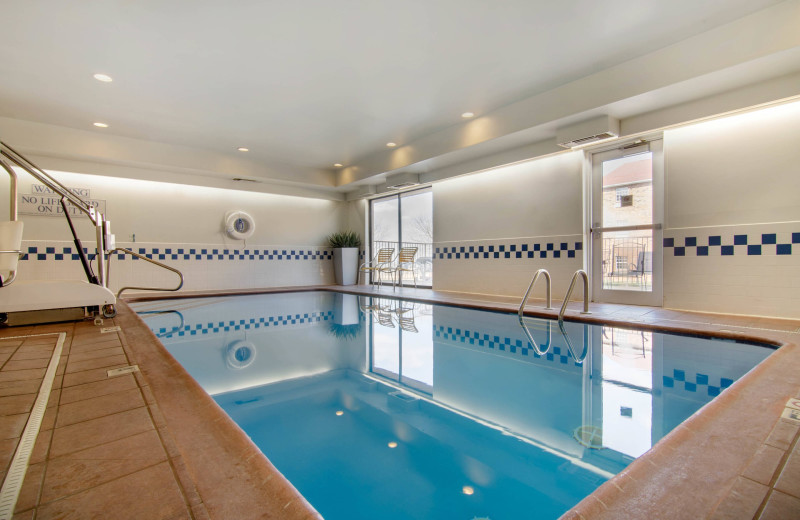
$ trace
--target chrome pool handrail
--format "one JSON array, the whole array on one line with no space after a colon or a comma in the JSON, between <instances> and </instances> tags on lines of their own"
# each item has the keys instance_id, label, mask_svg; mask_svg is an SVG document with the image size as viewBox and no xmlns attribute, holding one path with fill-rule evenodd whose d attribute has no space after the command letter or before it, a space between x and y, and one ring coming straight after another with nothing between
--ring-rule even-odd
<instances>
[{"instance_id":1,"label":"chrome pool handrail","mask_svg":"<svg viewBox=\"0 0 800 520\"><path fill-rule=\"evenodd\" d=\"M562 321L568 304L575 286L576 281L579 276L583 278L583 293L584 297L583 302L583 310L580 314L592 314L589 310L588 276L585 270L580 269L574 273L567 292L558 315L558 320Z\"/></svg>"},{"instance_id":2,"label":"chrome pool handrail","mask_svg":"<svg viewBox=\"0 0 800 520\"><path fill-rule=\"evenodd\" d=\"M539 348L538 344L536 342L533 338L527 326L524 322L522 316L519 316L518 318L520 325L528 339L528 340L536 354L540 356L546 355L551 348L552 340L551 321L549 320L546 321L547 327L547 334L548 336L546 346L543 350Z\"/></svg>"},{"instance_id":3,"label":"chrome pool handrail","mask_svg":"<svg viewBox=\"0 0 800 520\"><path fill-rule=\"evenodd\" d=\"M558 321L560 331L565 339L570 354L577 363L582 363L588 354L588 324L584 323L583 326L584 330L583 341L583 349L580 357L576 355L568 333L565 328L563 320Z\"/></svg>"},{"instance_id":4,"label":"chrome pool handrail","mask_svg":"<svg viewBox=\"0 0 800 520\"><path fill-rule=\"evenodd\" d=\"M525 305L534 286L540 274L544 275L546 283L546 305L545 309L552 309L551 292L551 277L549 273L546 269L539 269L535 273L523 298L518 309L518 317L522 318Z\"/></svg>"},{"instance_id":5,"label":"chrome pool handrail","mask_svg":"<svg viewBox=\"0 0 800 520\"><path fill-rule=\"evenodd\" d=\"M179 284L174 288L142 287L127 286L122 288L117 292L116 297L119 298L124 290L142 290L165 291L177 291L181 289L184 282L184 278L182 274L179 270L149 258L126 248L116 248L108 252L108 260L106 270L106 277L108 278L110 271L110 265L113 254L117 252L123 252L173 272L179 276L180 280Z\"/></svg>"},{"instance_id":6,"label":"chrome pool handrail","mask_svg":"<svg viewBox=\"0 0 800 520\"><path fill-rule=\"evenodd\" d=\"M155 331L153 331L157 338L161 338L181 331L185 328L185 320L183 315L180 311L174 310L159 310L155 311L139 311L137 312L140 316L145 315L159 315L173 313L178 315L180 319L180 326L175 327L171 330L159 333L155 333Z\"/></svg>"}]
</instances>

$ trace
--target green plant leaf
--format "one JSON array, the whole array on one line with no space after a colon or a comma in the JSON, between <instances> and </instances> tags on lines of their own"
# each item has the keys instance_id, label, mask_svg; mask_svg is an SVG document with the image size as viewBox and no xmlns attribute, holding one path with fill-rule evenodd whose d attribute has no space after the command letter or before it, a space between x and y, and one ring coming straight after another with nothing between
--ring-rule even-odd
<instances>
[{"instance_id":1,"label":"green plant leaf","mask_svg":"<svg viewBox=\"0 0 800 520\"><path fill-rule=\"evenodd\" d=\"M337 248L356 248L361 247L362 242L360 236L354 231L348 230L346 231L336 232L327 237L330 247Z\"/></svg>"}]
</instances>

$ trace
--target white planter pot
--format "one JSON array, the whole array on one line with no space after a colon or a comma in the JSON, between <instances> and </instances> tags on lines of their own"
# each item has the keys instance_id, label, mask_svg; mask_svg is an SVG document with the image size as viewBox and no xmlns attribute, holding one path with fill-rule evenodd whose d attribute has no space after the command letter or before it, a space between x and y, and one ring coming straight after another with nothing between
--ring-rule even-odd
<instances>
[{"instance_id":1,"label":"white planter pot","mask_svg":"<svg viewBox=\"0 0 800 520\"><path fill-rule=\"evenodd\" d=\"M335 293L333 323L340 325L355 325L359 324L360 312L358 301L358 296L349 294Z\"/></svg>"},{"instance_id":2,"label":"white planter pot","mask_svg":"<svg viewBox=\"0 0 800 520\"><path fill-rule=\"evenodd\" d=\"M358 262L359 248L337 248L333 250L334 258L334 270L336 283L340 285L353 285L357 283L358 267Z\"/></svg>"}]
</instances>

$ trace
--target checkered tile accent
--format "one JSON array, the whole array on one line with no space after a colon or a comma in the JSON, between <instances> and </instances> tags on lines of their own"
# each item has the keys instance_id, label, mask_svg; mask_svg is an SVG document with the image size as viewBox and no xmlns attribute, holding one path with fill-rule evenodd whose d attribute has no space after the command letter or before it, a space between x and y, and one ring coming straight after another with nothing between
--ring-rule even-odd
<instances>
[{"instance_id":1,"label":"checkered tile accent","mask_svg":"<svg viewBox=\"0 0 800 520\"><path fill-rule=\"evenodd\" d=\"M244 249L200 248L130 248L149 259L160 260L192 260L196 261L223 260L329 260L333 257L331 250L277 249ZM40 248L34 247L28 247L21 257L20 261L33 260L41 261L48 260L79 260L79 255L75 247L63 247L58 251L53 247ZM113 259L122 261L139 259L118 252ZM84 248L89 260L94 260L96 254Z\"/></svg>"},{"instance_id":2,"label":"checkered tile accent","mask_svg":"<svg viewBox=\"0 0 800 520\"><path fill-rule=\"evenodd\" d=\"M434 257L440 259L505 259L518 258L575 258L578 252L583 250L583 245L582 241L568 242L523 243L517 244L453 246L435 248Z\"/></svg>"},{"instance_id":3,"label":"checkered tile accent","mask_svg":"<svg viewBox=\"0 0 800 520\"><path fill-rule=\"evenodd\" d=\"M665 255L671 248L673 256L679 257L684 256L709 256L709 252L719 252L721 256L731 256L738 255L759 256L763 254L792 255L794 251L800 253L800 232L791 232L791 239L787 233L735 234L732 241L726 240L724 244L721 235L713 235L706 237L684 237L683 239L669 238L664 239Z\"/></svg>"},{"instance_id":4,"label":"checkered tile accent","mask_svg":"<svg viewBox=\"0 0 800 520\"><path fill-rule=\"evenodd\" d=\"M544 359L564 365L569 366L581 367L582 363L576 363L569 354L568 350L554 346L543 356L538 355L529 342L518 339L483 333L457 328L434 325L434 337L484 348L488 350L508 353L524 359ZM544 349L544 345L540 345L540 349Z\"/></svg>"},{"instance_id":5,"label":"checkered tile accent","mask_svg":"<svg viewBox=\"0 0 800 520\"><path fill-rule=\"evenodd\" d=\"M333 320L333 311L317 312L300 314L265 317L205 323L200 323L192 325L186 325L180 330L162 327L157 329L150 327L153 332L167 338L204 335L221 332L244 330L255 330L269 327L273 328L283 326L326 321Z\"/></svg>"},{"instance_id":6,"label":"checkered tile accent","mask_svg":"<svg viewBox=\"0 0 800 520\"><path fill-rule=\"evenodd\" d=\"M709 376L704 374L696 373L693 378L687 378L687 373L683 370L673 369L672 376L663 375L663 384L664 388L675 388L682 389L689 392L696 393L705 391L707 395L713 397L719 395L721 391L733 384L734 380L730 378L720 378L719 385L711 385Z\"/></svg>"}]
</instances>

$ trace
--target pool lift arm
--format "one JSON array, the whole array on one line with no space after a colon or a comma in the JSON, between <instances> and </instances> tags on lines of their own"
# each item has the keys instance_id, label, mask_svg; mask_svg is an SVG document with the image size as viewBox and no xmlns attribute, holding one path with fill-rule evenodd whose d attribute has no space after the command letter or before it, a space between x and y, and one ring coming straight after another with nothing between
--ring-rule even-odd
<instances>
[{"instance_id":1,"label":"pool lift arm","mask_svg":"<svg viewBox=\"0 0 800 520\"><path fill-rule=\"evenodd\" d=\"M0 321L12 325L18 325L79 319L99 311L105 317L113 317L116 313L116 296L107 288L106 263L106 252L114 248L114 237L110 233L110 224L99 211L74 193L50 175L5 143L0 140L0 165L11 175L11 213L9 222L0 222L0 256L4 257L0 265L0 271L8 270L10 274L0 289ZM16 273L18 257L21 252L22 222L17 220L17 190L16 175L11 165L16 165L62 198L61 203L88 281L68 280L42 280L11 283ZM97 276L93 273L69 214L68 203L87 216L95 227L96 241Z\"/></svg>"}]
</instances>

